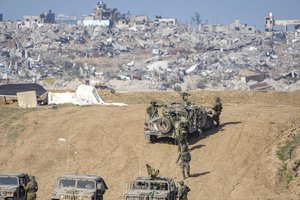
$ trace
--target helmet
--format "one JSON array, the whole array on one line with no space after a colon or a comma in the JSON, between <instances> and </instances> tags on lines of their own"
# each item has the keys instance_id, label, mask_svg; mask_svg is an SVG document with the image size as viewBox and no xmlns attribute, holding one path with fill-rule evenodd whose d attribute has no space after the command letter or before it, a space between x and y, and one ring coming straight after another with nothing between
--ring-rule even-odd
<instances>
[{"instance_id":1,"label":"helmet","mask_svg":"<svg viewBox=\"0 0 300 200\"><path fill-rule=\"evenodd\" d=\"M33 176L29 176L29 180L32 181L36 180L35 179L35 177Z\"/></svg>"},{"instance_id":2,"label":"helmet","mask_svg":"<svg viewBox=\"0 0 300 200\"><path fill-rule=\"evenodd\" d=\"M155 104L157 104L157 101L153 100L150 102L150 103L154 105Z\"/></svg>"},{"instance_id":3,"label":"helmet","mask_svg":"<svg viewBox=\"0 0 300 200\"><path fill-rule=\"evenodd\" d=\"M181 185L183 185L185 183L182 181L177 182Z\"/></svg>"},{"instance_id":4,"label":"helmet","mask_svg":"<svg viewBox=\"0 0 300 200\"><path fill-rule=\"evenodd\" d=\"M221 100L220 97L215 97L215 101L220 101Z\"/></svg>"}]
</instances>

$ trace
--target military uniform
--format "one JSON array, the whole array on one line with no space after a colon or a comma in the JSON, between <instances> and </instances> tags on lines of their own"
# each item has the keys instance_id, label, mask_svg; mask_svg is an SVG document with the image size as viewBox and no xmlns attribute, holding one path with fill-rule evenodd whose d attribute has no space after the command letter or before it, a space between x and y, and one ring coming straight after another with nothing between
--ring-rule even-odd
<instances>
[{"instance_id":1,"label":"military uniform","mask_svg":"<svg viewBox=\"0 0 300 200\"><path fill-rule=\"evenodd\" d=\"M156 170L153 168L148 164L146 164L147 171L149 176L152 178L156 177L159 173L159 170Z\"/></svg>"},{"instance_id":2,"label":"military uniform","mask_svg":"<svg viewBox=\"0 0 300 200\"><path fill-rule=\"evenodd\" d=\"M183 181L181 181L179 182L180 186L178 195L179 199L180 200L188 200L188 196L187 198L188 193L190 190L190 188L189 187L185 185Z\"/></svg>"},{"instance_id":3,"label":"military uniform","mask_svg":"<svg viewBox=\"0 0 300 200\"><path fill-rule=\"evenodd\" d=\"M27 200L36 200L36 193L38 190L38 186L37 181L36 183L34 176L33 178L31 175L30 180L25 187L25 189L27 193Z\"/></svg>"},{"instance_id":4,"label":"military uniform","mask_svg":"<svg viewBox=\"0 0 300 200\"><path fill-rule=\"evenodd\" d=\"M190 164L189 164L191 160L191 155L188 149L187 145L182 145L182 148L180 153L177 159L176 163L178 163L179 159L181 161L180 164L181 169L184 180L186 178L185 173L186 170L188 177L190 176Z\"/></svg>"},{"instance_id":5,"label":"military uniform","mask_svg":"<svg viewBox=\"0 0 300 200\"><path fill-rule=\"evenodd\" d=\"M176 128L176 135L178 142L178 143L180 146L186 144L187 144L187 131L185 127L182 124L180 125Z\"/></svg>"},{"instance_id":6,"label":"military uniform","mask_svg":"<svg viewBox=\"0 0 300 200\"><path fill-rule=\"evenodd\" d=\"M189 95L190 97L190 94L185 92L182 93L182 98L184 106L190 106L191 104L191 102L189 102L188 97Z\"/></svg>"},{"instance_id":7,"label":"military uniform","mask_svg":"<svg viewBox=\"0 0 300 200\"><path fill-rule=\"evenodd\" d=\"M213 108L214 112L213 116L212 117L214 121L215 121L217 126L219 126L220 122L220 119L219 118L222 111L222 107L223 109L221 101L222 100L218 97L216 97L215 102L215 104Z\"/></svg>"},{"instance_id":8,"label":"military uniform","mask_svg":"<svg viewBox=\"0 0 300 200\"><path fill-rule=\"evenodd\" d=\"M163 105L159 105L158 106L157 101L151 101L150 104L151 104L146 110L147 113L149 117L149 119L151 119L159 116L158 112L158 108L161 107L165 106Z\"/></svg>"}]
</instances>

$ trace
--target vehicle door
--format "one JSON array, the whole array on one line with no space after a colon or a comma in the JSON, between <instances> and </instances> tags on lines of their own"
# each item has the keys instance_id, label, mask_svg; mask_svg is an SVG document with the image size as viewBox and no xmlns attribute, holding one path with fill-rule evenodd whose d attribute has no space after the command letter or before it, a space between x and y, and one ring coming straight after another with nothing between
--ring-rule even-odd
<instances>
[{"instance_id":1,"label":"vehicle door","mask_svg":"<svg viewBox=\"0 0 300 200\"><path fill-rule=\"evenodd\" d=\"M18 197L21 199L26 199L26 194L25 187L27 183L26 178L27 177L19 177L19 186Z\"/></svg>"}]
</instances>

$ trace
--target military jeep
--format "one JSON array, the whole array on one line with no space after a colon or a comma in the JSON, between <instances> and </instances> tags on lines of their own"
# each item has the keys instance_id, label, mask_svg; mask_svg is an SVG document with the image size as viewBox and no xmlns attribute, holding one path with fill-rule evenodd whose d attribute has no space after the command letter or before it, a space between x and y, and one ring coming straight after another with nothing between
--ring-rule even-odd
<instances>
[{"instance_id":1,"label":"military jeep","mask_svg":"<svg viewBox=\"0 0 300 200\"><path fill-rule=\"evenodd\" d=\"M100 176L92 175L85 175L69 174L65 174L57 179L55 183L54 189L51 196L51 200L103 200L104 198L104 194L108 188L105 182Z\"/></svg>"},{"instance_id":2,"label":"military jeep","mask_svg":"<svg viewBox=\"0 0 300 200\"><path fill-rule=\"evenodd\" d=\"M0 200L26 200L26 195L25 186L29 181L29 175L25 173L0 173Z\"/></svg>"},{"instance_id":3,"label":"military jeep","mask_svg":"<svg viewBox=\"0 0 300 200\"><path fill-rule=\"evenodd\" d=\"M144 125L144 138L149 141L154 142L157 138L162 137L172 138L177 139L176 128L180 123L184 123L187 131L188 132L187 137L192 133L197 132L202 133L202 130L208 130L212 128L214 124L212 117L212 112L210 108L199 105L188 105L183 100L178 102L173 102L168 105L162 106L161 114L157 117L152 118L147 120Z\"/></svg>"},{"instance_id":4,"label":"military jeep","mask_svg":"<svg viewBox=\"0 0 300 200\"><path fill-rule=\"evenodd\" d=\"M124 197L124 200L176 200L177 196L178 189L175 184L174 180L170 178L158 177L139 177L135 180L130 182L128 190Z\"/></svg>"}]
</instances>

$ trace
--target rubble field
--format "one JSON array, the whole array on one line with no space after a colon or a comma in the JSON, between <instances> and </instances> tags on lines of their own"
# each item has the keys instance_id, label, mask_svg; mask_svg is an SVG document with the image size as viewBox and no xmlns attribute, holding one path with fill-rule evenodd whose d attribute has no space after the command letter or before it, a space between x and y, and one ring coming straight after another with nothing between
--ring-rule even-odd
<instances>
[{"instance_id":1,"label":"rubble field","mask_svg":"<svg viewBox=\"0 0 300 200\"><path fill-rule=\"evenodd\" d=\"M162 103L180 99L180 95L175 92L135 92L110 94L102 91L101 96L108 102L123 102L131 104L125 107L103 106L91 106L81 107L70 105L58 105L55 110L50 106L45 106L34 109L20 110L16 105L0 106L0 171L23 171L35 175L39 184L38 199L49 199L54 180L63 173L82 173L97 174L104 178L109 188L104 199L121 200L126 190L126 184L138 176L147 175L145 164L149 164L160 171L160 175L175 178L176 182L182 179L179 166L175 164L178 153L177 146L163 140L157 143L152 144L143 139L143 130L146 114L145 110L153 98ZM192 157L191 166L192 176L184 181L191 189L189 199L264 199L299 199L299 176L295 175L297 171L291 177L286 175L283 162L287 163L286 170L290 170L289 163L299 156L299 149L284 161L280 159L280 152L286 147L296 144L293 138L299 135L300 119L299 91L291 92L259 92L225 91L219 92L193 91L191 97L192 102L213 105L215 95L221 96L224 108L221 117L222 126L206 133L205 137L195 136L189 140Z\"/></svg>"},{"instance_id":2,"label":"rubble field","mask_svg":"<svg viewBox=\"0 0 300 200\"><path fill-rule=\"evenodd\" d=\"M73 89L83 82L96 86L105 86L114 87L116 91L183 90L203 89L208 90L264 90L291 91L299 89L300 83L300 64L300 34L299 29L293 32L249 33L241 31L219 32L204 32L182 25L172 27L168 26L151 26L133 27L125 29L60 25L56 24L46 24L40 27L32 28L19 27L16 22L2 22L0 26L0 81L4 83L35 82L39 83L48 89Z\"/></svg>"}]
</instances>

